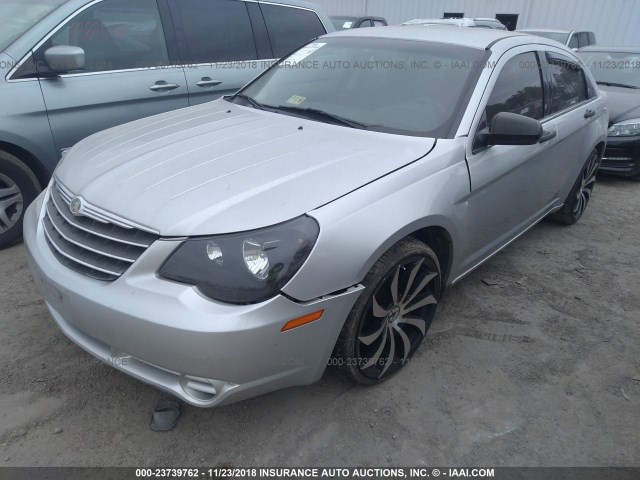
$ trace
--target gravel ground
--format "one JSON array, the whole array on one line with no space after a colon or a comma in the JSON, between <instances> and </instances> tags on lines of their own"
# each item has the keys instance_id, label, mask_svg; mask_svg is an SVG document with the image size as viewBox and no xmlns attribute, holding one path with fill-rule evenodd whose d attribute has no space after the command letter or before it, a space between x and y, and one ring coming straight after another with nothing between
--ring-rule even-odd
<instances>
[{"instance_id":1,"label":"gravel ground","mask_svg":"<svg viewBox=\"0 0 640 480\"><path fill-rule=\"evenodd\" d=\"M399 466L403 465L496 466L640 466L640 221L640 184L621 179L601 178L589 209L579 224L569 228L543 222L450 290L424 344L404 371L377 388L353 387L331 370L314 386L289 389L219 409L203 410L185 405L177 428L167 433L153 433L148 426L151 411L166 395L98 362L66 339L52 321L29 276L22 244L0 253L0 466L250 466Z\"/></svg>"}]
</instances>

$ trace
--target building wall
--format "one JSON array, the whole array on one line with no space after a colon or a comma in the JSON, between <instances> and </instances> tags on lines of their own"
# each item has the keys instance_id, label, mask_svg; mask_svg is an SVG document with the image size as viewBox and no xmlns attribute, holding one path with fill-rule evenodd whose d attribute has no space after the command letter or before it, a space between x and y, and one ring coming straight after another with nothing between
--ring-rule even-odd
<instances>
[{"instance_id":1,"label":"building wall","mask_svg":"<svg viewBox=\"0 0 640 480\"><path fill-rule=\"evenodd\" d=\"M393 25L415 18L441 18L445 12L461 12L468 17L493 17L497 14L519 14L517 28L552 28L587 29L596 32L598 44L619 45L640 45L640 0L311 0L324 6L330 15L370 15L383 16Z\"/></svg>"}]
</instances>

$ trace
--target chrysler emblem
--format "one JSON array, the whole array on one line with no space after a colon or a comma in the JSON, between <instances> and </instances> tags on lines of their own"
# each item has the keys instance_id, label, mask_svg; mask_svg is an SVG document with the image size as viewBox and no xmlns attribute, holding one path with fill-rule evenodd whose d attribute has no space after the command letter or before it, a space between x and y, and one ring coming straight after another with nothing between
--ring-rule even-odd
<instances>
[{"instance_id":1,"label":"chrysler emblem","mask_svg":"<svg viewBox=\"0 0 640 480\"><path fill-rule=\"evenodd\" d=\"M71 201L70 206L71 213L75 215L79 213L82 207L82 202L80 198L76 197Z\"/></svg>"}]
</instances>

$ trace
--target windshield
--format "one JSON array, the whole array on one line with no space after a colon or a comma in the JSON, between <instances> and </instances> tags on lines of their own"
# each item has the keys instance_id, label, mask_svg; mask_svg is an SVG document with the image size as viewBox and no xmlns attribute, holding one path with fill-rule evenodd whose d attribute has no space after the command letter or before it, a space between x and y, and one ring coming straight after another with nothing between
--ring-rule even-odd
<instances>
[{"instance_id":1,"label":"windshield","mask_svg":"<svg viewBox=\"0 0 640 480\"><path fill-rule=\"evenodd\" d=\"M536 31L528 30L524 33L527 33L531 35L535 35L553 40L561 43L566 45L569 35L569 33L558 32Z\"/></svg>"},{"instance_id":2,"label":"windshield","mask_svg":"<svg viewBox=\"0 0 640 480\"><path fill-rule=\"evenodd\" d=\"M331 122L330 115L342 119L332 123L347 124L346 120L369 130L406 135L448 138L461 110L470 96L488 55L487 51L453 45L390 39L372 38L321 38L321 39L304 47L279 63L240 92L232 101L273 110L280 113L307 116L316 120Z\"/></svg>"},{"instance_id":3,"label":"windshield","mask_svg":"<svg viewBox=\"0 0 640 480\"><path fill-rule=\"evenodd\" d=\"M338 30L343 30L352 28L353 24L357 19L357 17L349 17L343 16L341 17L332 17L331 20L334 26Z\"/></svg>"},{"instance_id":4,"label":"windshield","mask_svg":"<svg viewBox=\"0 0 640 480\"><path fill-rule=\"evenodd\" d=\"M17 39L25 32L48 14L59 6L68 0L2 0L0 3L0 19L2 19L2 27L0 30L0 51L2 51Z\"/></svg>"},{"instance_id":5,"label":"windshield","mask_svg":"<svg viewBox=\"0 0 640 480\"><path fill-rule=\"evenodd\" d=\"M586 66L590 69L598 83L624 85L640 88L640 49L638 53L597 52L577 52Z\"/></svg>"}]
</instances>

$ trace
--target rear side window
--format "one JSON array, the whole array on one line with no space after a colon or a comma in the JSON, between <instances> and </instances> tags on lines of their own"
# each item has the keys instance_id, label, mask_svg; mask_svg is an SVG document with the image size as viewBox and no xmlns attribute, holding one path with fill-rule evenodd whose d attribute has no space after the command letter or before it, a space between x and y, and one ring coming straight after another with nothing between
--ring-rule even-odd
<instances>
[{"instance_id":1,"label":"rear side window","mask_svg":"<svg viewBox=\"0 0 640 480\"><path fill-rule=\"evenodd\" d=\"M528 52L515 56L506 63L500 72L486 107L486 119L489 124L496 114L502 112L515 113L539 120L544 118L542 78L537 56L534 52Z\"/></svg>"},{"instance_id":2,"label":"rear side window","mask_svg":"<svg viewBox=\"0 0 640 480\"><path fill-rule=\"evenodd\" d=\"M596 44L596 40L595 35L593 32L588 32L588 36L589 42L590 45L594 45Z\"/></svg>"},{"instance_id":3,"label":"rear side window","mask_svg":"<svg viewBox=\"0 0 640 480\"><path fill-rule=\"evenodd\" d=\"M265 4L260 4L268 31L273 51L274 57L279 58L284 56L311 40L326 33L325 28L315 12L296 8Z\"/></svg>"},{"instance_id":4,"label":"rear side window","mask_svg":"<svg viewBox=\"0 0 640 480\"><path fill-rule=\"evenodd\" d=\"M574 49L575 47L575 49L579 48L578 35L579 34L573 34L569 42L568 47Z\"/></svg>"},{"instance_id":5,"label":"rear side window","mask_svg":"<svg viewBox=\"0 0 640 480\"><path fill-rule=\"evenodd\" d=\"M386 26L386 22L385 22L381 20L374 20L373 22L375 27Z\"/></svg>"},{"instance_id":6,"label":"rear side window","mask_svg":"<svg viewBox=\"0 0 640 480\"><path fill-rule=\"evenodd\" d=\"M551 84L550 86L551 96L546 109L547 116L572 107L588 99L587 83L585 74L579 65L568 58L558 54L551 56L547 55L547 68L549 72Z\"/></svg>"},{"instance_id":7,"label":"rear side window","mask_svg":"<svg viewBox=\"0 0 640 480\"><path fill-rule=\"evenodd\" d=\"M186 63L213 63L229 61L250 60L257 59L256 47L248 11L245 3L234 0L170 0L170 6L175 26L181 60Z\"/></svg>"},{"instance_id":8,"label":"rear side window","mask_svg":"<svg viewBox=\"0 0 640 480\"><path fill-rule=\"evenodd\" d=\"M44 51L50 47L66 45L81 47L85 53L85 72L94 72L144 68L167 65L168 57L164 33L155 0L106 0L85 10L73 18L49 39L35 54L39 65L44 65Z\"/></svg>"}]
</instances>

